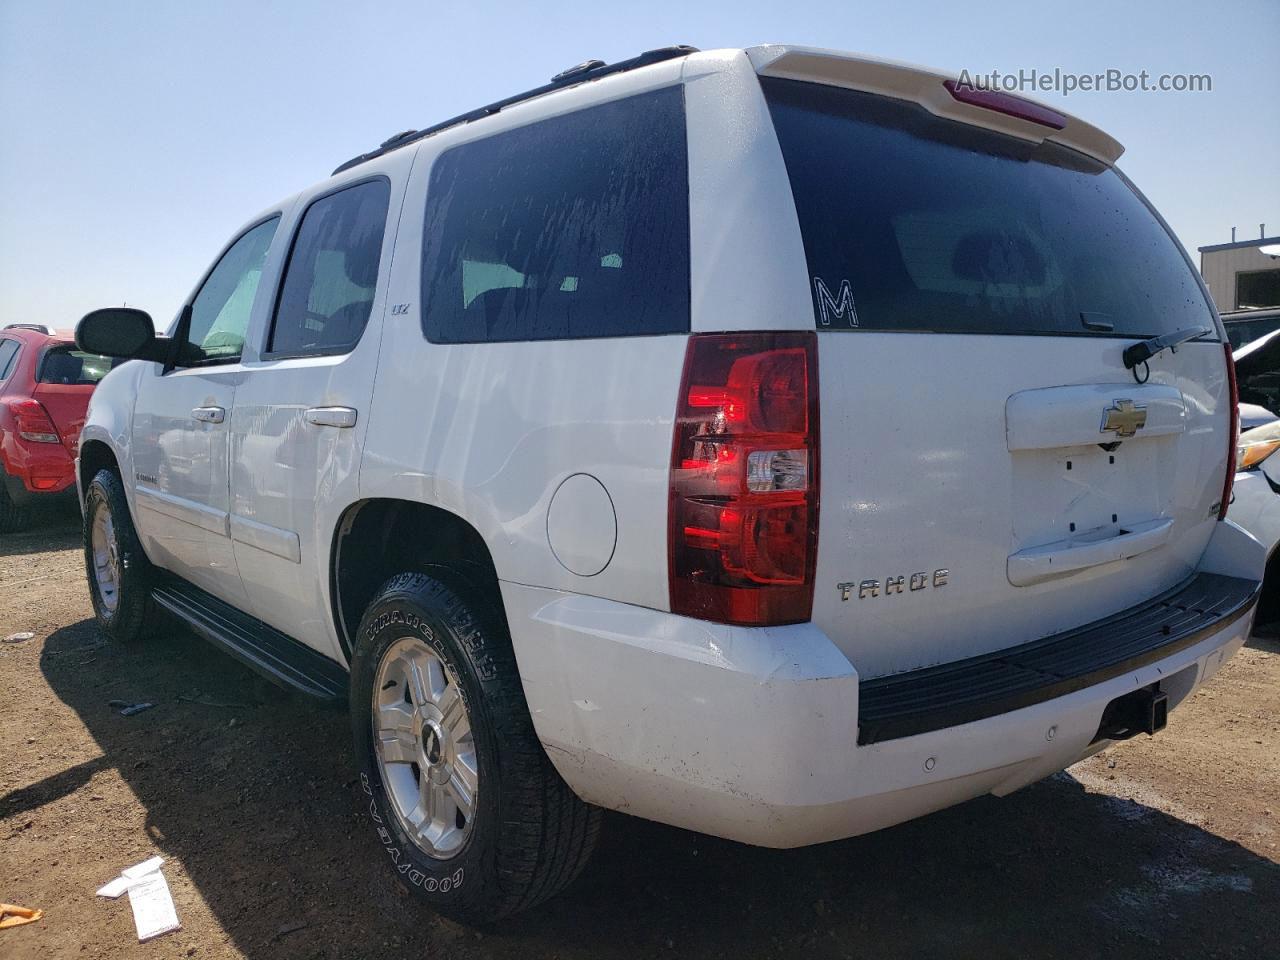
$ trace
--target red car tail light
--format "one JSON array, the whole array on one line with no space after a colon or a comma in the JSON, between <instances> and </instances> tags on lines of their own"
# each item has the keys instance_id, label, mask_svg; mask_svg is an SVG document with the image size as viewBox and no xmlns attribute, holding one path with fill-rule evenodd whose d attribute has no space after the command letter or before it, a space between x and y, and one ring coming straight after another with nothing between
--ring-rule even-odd
<instances>
[{"instance_id":1,"label":"red car tail light","mask_svg":"<svg viewBox=\"0 0 1280 960\"><path fill-rule=\"evenodd\" d=\"M61 442L55 425L42 404L33 398L9 401L9 408L16 421L17 432L21 438L32 442L57 443Z\"/></svg>"},{"instance_id":2,"label":"red car tail light","mask_svg":"<svg viewBox=\"0 0 1280 960\"><path fill-rule=\"evenodd\" d=\"M1226 473L1218 516L1219 521L1225 519L1230 505L1236 469L1237 446L1239 439L1239 401L1237 379L1231 343L1224 343L1228 383L1230 394L1230 422L1228 456Z\"/></svg>"},{"instance_id":3,"label":"red car tail light","mask_svg":"<svg viewBox=\"0 0 1280 960\"><path fill-rule=\"evenodd\" d=\"M675 423L669 501L669 574L671 610L678 614L730 623L756 626L806 621L811 617L817 542L818 488L818 400L816 332L773 332L690 336Z\"/></svg>"}]
</instances>

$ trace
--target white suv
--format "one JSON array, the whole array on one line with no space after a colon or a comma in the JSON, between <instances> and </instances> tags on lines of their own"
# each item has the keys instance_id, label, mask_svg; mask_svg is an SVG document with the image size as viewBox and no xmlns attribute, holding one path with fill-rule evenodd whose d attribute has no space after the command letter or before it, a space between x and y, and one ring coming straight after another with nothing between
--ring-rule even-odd
<instances>
[{"instance_id":1,"label":"white suv","mask_svg":"<svg viewBox=\"0 0 1280 960\"><path fill-rule=\"evenodd\" d=\"M658 50L618 64L583 63L536 90L387 142L251 220L214 263L164 337L140 311L98 310L77 331L85 350L134 358L97 389L78 450L89 583L101 627L123 641L141 634L154 604L261 672L320 697L348 700L369 817L399 877L447 915L474 920L508 915L550 896L574 878L593 848L603 807L761 846L790 847L857 835L987 793L1006 794L1137 732L1150 733L1246 639L1264 563L1261 545L1223 517L1232 478L1233 385L1223 330L1197 274L1163 222L1113 165L1121 146L1084 122L1018 98L968 89L931 70L819 50L769 46L733 51Z\"/></svg>"}]
</instances>

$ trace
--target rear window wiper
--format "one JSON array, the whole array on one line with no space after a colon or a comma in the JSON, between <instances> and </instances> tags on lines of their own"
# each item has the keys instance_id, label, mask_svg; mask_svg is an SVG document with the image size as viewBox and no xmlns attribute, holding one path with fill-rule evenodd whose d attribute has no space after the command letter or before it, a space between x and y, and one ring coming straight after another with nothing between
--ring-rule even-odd
<instances>
[{"instance_id":1,"label":"rear window wiper","mask_svg":"<svg viewBox=\"0 0 1280 960\"><path fill-rule=\"evenodd\" d=\"M1141 341L1126 348L1123 353L1123 361L1126 368L1131 370L1162 351L1188 341L1212 333L1208 327L1190 327Z\"/></svg>"}]
</instances>

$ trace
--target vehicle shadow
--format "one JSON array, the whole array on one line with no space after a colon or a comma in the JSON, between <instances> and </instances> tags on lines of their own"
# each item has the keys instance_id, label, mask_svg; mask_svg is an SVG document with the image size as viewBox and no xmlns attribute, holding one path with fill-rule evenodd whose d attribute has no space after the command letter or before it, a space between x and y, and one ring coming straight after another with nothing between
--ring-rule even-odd
<instances>
[{"instance_id":1,"label":"vehicle shadow","mask_svg":"<svg viewBox=\"0 0 1280 960\"><path fill-rule=\"evenodd\" d=\"M81 518L76 500L59 500L50 504L42 504L33 508L29 520L22 530L0 534L0 556L10 556L80 547L82 541Z\"/></svg>"},{"instance_id":2,"label":"vehicle shadow","mask_svg":"<svg viewBox=\"0 0 1280 960\"><path fill-rule=\"evenodd\" d=\"M611 814L593 863L569 891L527 915L478 934L441 920L400 890L358 806L346 714L301 700L258 698L245 668L178 630L140 647L100 646L91 673L71 653L101 641L92 620L58 630L46 640L41 668L55 694L78 713L112 766L145 806L153 844L180 865L235 946L248 957L777 957L1071 957L1264 956L1275 949L1270 915L1257 907L1280 902L1280 866L1200 828L1142 804L1090 792L1066 773L1003 799L987 798L873 835L796 851L757 849ZM75 770L25 788L8 801L37 806L73 789L94 771ZM153 701L156 707L126 719L106 704L110 698Z\"/></svg>"},{"instance_id":3,"label":"vehicle shadow","mask_svg":"<svg viewBox=\"0 0 1280 960\"><path fill-rule=\"evenodd\" d=\"M1255 624L1252 634L1246 642L1247 647L1273 653L1280 653L1280 621L1274 621L1264 624Z\"/></svg>"}]
</instances>

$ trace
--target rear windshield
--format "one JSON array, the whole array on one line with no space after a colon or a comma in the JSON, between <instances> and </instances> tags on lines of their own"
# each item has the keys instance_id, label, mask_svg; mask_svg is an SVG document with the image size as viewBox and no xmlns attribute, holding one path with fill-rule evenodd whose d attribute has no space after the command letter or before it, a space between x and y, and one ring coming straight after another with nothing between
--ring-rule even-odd
<instances>
[{"instance_id":1,"label":"rear windshield","mask_svg":"<svg viewBox=\"0 0 1280 960\"><path fill-rule=\"evenodd\" d=\"M1148 337L1199 325L1215 329L1212 310L1180 248L1147 206L1112 168L1050 141L1036 144L937 117L918 105L871 94L800 81L761 78L787 167L804 241L817 328L1024 334L1107 334Z\"/></svg>"},{"instance_id":2,"label":"rear windshield","mask_svg":"<svg viewBox=\"0 0 1280 960\"><path fill-rule=\"evenodd\" d=\"M40 366L37 378L38 382L63 385L95 385L115 366L125 361L121 359L113 359L67 347L54 347L46 352Z\"/></svg>"}]
</instances>

